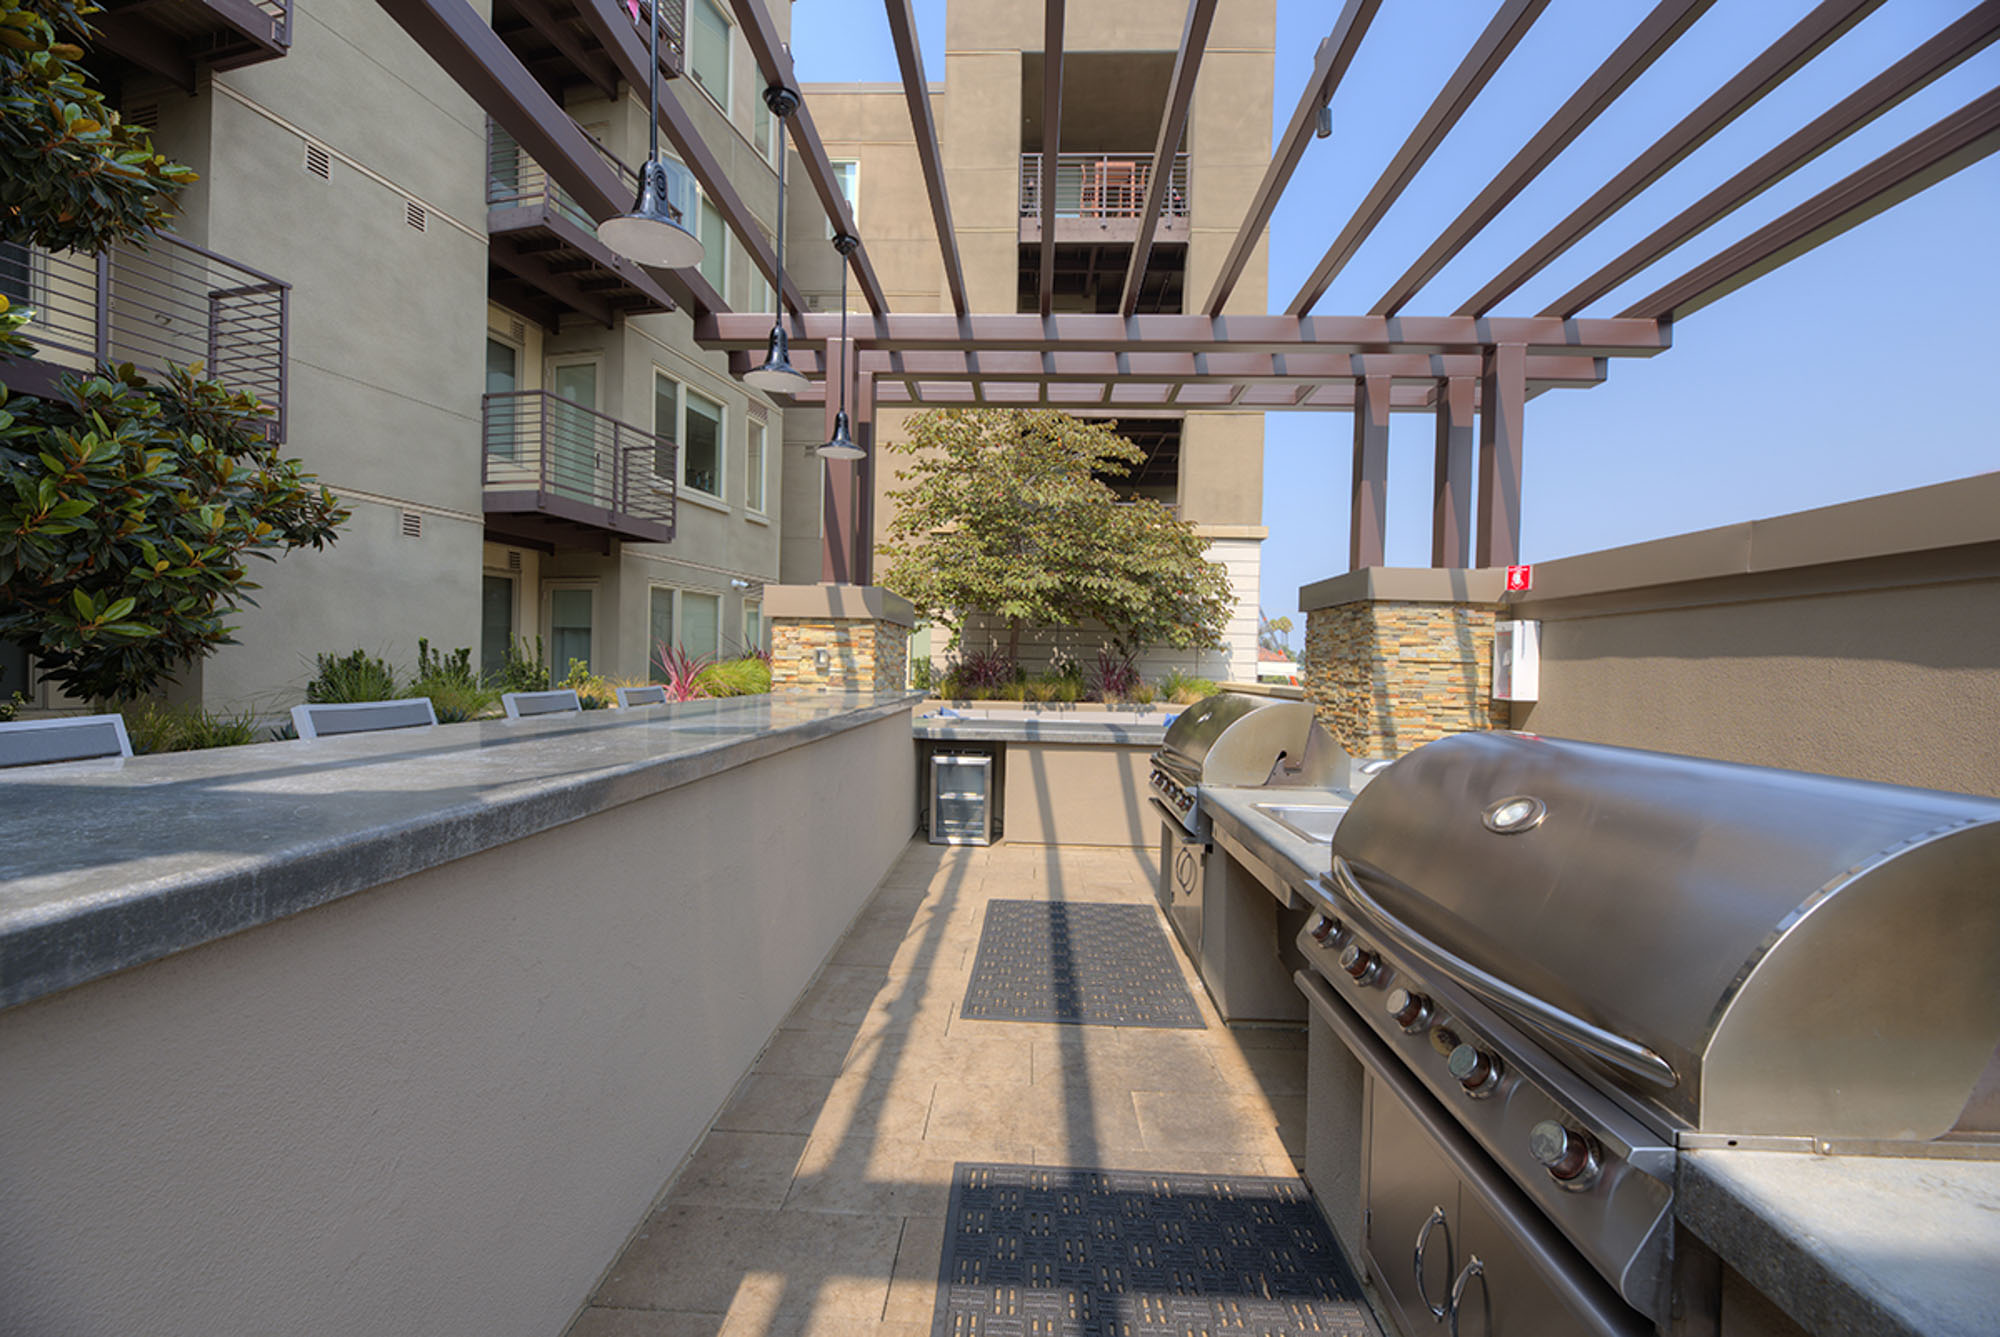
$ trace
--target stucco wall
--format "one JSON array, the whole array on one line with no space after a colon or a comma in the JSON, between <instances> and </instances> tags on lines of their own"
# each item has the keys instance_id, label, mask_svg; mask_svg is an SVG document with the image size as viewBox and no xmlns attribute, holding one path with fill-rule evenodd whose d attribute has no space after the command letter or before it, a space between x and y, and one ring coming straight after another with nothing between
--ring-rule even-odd
<instances>
[{"instance_id":1,"label":"stucco wall","mask_svg":"<svg viewBox=\"0 0 2000 1337\"><path fill-rule=\"evenodd\" d=\"M0 1015L0 1179L8 1194L0 1230L0 1331L15 1334L367 1334L557 1334L688 1152L913 831L915 773L908 715L904 713ZM828 775L841 776L839 804L825 803Z\"/></svg>"},{"instance_id":2,"label":"stucco wall","mask_svg":"<svg viewBox=\"0 0 2000 1337\"><path fill-rule=\"evenodd\" d=\"M1150 748L1109 745L1067 746L1012 742L1007 744L1004 800L1005 842L1012 844L1052 844L1150 848L1158 838L1160 821L1147 802Z\"/></svg>"}]
</instances>

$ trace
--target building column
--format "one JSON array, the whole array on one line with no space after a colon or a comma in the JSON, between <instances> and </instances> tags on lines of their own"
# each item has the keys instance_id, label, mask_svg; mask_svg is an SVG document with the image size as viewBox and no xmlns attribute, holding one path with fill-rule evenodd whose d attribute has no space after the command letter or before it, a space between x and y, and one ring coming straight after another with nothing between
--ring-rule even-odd
<instances>
[{"instance_id":1,"label":"building column","mask_svg":"<svg viewBox=\"0 0 2000 1337\"><path fill-rule=\"evenodd\" d=\"M1349 570L1385 565L1385 525L1391 380L1386 374L1357 377L1354 412L1353 473L1351 497Z\"/></svg>"},{"instance_id":2,"label":"building column","mask_svg":"<svg viewBox=\"0 0 2000 1337\"><path fill-rule=\"evenodd\" d=\"M822 525L822 582L843 585L855 583L853 537L856 531L856 505L855 468L852 462L827 459L824 466L824 517ZM832 439L837 414L847 396L841 392L851 379L853 341L829 338L826 342L824 424L821 441Z\"/></svg>"},{"instance_id":3,"label":"building column","mask_svg":"<svg viewBox=\"0 0 2000 1337\"><path fill-rule=\"evenodd\" d=\"M1481 379L1479 511L1477 563L1481 568L1517 564L1519 559L1526 350L1524 345L1504 344L1486 348Z\"/></svg>"},{"instance_id":4,"label":"building column","mask_svg":"<svg viewBox=\"0 0 2000 1337\"><path fill-rule=\"evenodd\" d=\"M1475 451L1475 382L1470 376L1438 380L1436 387L1436 441L1433 488L1431 567L1458 568L1469 566L1472 554L1472 485Z\"/></svg>"}]
</instances>

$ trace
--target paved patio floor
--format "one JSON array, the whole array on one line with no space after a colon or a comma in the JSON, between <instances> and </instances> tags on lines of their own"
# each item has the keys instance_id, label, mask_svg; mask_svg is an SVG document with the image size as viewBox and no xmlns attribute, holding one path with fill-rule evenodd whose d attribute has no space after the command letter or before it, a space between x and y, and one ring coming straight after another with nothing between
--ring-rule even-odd
<instances>
[{"instance_id":1,"label":"paved patio floor","mask_svg":"<svg viewBox=\"0 0 2000 1337\"><path fill-rule=\"evenodd\" d=\"M1225 1030L1180 951L1173 953L1208 1023L1202 1031L974 1021L959 1017L988 899L1032 898L1152 904L1153 857L1150 851L1020 846L958 849L911 844L766 1050L661 1204L615 1263L567 1337L777 1337L798 1334L921 1337L930 1333L953 1165L966 1160L1169 1172L1292 1175L1303 1152L1304 1032Z\"/></svg>"}]
</instances>

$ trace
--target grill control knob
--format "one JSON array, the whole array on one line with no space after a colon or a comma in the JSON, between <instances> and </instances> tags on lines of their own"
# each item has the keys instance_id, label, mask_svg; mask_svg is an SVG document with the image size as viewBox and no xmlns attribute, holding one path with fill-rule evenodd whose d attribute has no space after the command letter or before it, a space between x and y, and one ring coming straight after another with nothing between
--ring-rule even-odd
<instances>
[{"instance_id":1,"label":"grill control knob","mask_svg":"<svg viewBox=\"0 0 2000 1337\"><path fill-rule=\"evenodd\" d=\"M1554 1120L1544 1120L1535 1124L1529 1135L1530 1151L1534 1158L1545 1167L1552 1178L1569 1187L1583 1187L1594 1181L1600 1169L1600 1162L1596 1147L1588 1137Z\"/></svg>"},{"instance_id":2,"label":"grill control knob","mask_svg":"<svg viewBox=\"0 0 2000 1337\"><path fill-rule=\"evenodd\" d=\"M1341 926L1339 921L1331 916L1322 914L1310 932L1315 941L1325 946L1339 934Z\"/></svg>"},{"instance_id":3,"label":"grill control knob","mask_svg":"<svg viewBox=\"0 0 2000 1337\"><path fill-rule=\"evenodd\" d=\"M1350 944L1340 953L1339 962L1341 968L1358 982L1365 985L1374 981L1380 968L1379 958L1373 953L1365 950L1354 944Z\"/></svg>"},{"instance_id":4,"label":"grill control knob","mask_svg":"<svg viewBox=\"0 0 2000 1337\"><path fill-rule=\"evenodd\" d=\"M1428 1024L1432 1015L1432 1005L1429 999L1422 995L1398 987L1388 995L1387 1009L1392 1018L1407 1033L1414 1033L1424 1029Z\"/></svg>"},{"instance_id":5,"label":"grill control knob","mask_svg":"<svg viewBox=\"0 0 2000 1337\"><path fill-rule=\"evenodd\" d=\"M1447 1069L1469 1094L1479 1098L1488 1095L1498 1086L1501 1074L1499 1059L1468 1044L1460 1043L1447 1057Z\"/></svg>"}]
</instances>

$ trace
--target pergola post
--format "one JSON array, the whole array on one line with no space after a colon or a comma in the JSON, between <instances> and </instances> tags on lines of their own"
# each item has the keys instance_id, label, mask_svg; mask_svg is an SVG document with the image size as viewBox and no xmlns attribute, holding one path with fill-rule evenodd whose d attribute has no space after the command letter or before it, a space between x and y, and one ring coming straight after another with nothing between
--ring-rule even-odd
<instances>
[{"instance_id":1,"label":"pergola post","mask_svg":"<svg viewBox=\"0 0 2000 1337\"><path fill-rule=\"evenodd\" d=\"M873 584L873 541L875 516L874 477L876 458L875 413L875 377L860 366L858 357L853 383L851 412L855 441L866 453L863 459L851 462L854 479L856 510L852 552L853 583L865 586Z\"/></svg>"},{"instance_id":2,"label":"pergola post","mask_svg":"<svg viewBox=\"0 0 2000 1337\"><path fill-rule=\"evenodd\" d=\"M1481 390L1477 565L1483 567L1507 566L1519 562L1526 349L1518 344L1500 344L1485 350Z\"/></svg>"},{"instance_id":3,"label":"pergola post","mask_svg":"<svg viewBox=\"0 0 2000 1337\"><path fill-rule=\"evenodd\" d=\"M1391 378L1383 374L1356 378L1350 529L1350 571L1385 565L1385 524L1391 394Z\"/></svg>"},{"instance_id":4,"label":"pergola post","mask_svg":"<svg viewBox=\"0 0 2000 1337\"><path fill-rule=\"evenodd\" d=\"M1475 384L1471 376L1440 379L1436 386L1436 441L1433 487L1431 566L1441 568L1460 568L1469 565L1472 554L1472 486L1475 450Z\"/></svg>"},{"instance_id":5,"label":"pergola post","mask_svg":"<svg viewBox=\"0 0 2000 1337\"><path fill-rule=\"evenodd\" d=\"M824 501L822 531L822 583L855 584L853 541L858 517L854 464L848 461L824 460ZM830 338L826 341L825 378L828 390L824 403L824 429L820 439L831 439L843 397L840 390L844 383L851 383L853 341Z\"/></svg>"}]
</instances>

